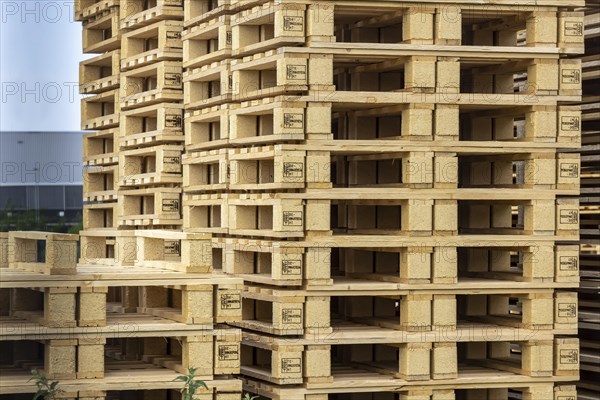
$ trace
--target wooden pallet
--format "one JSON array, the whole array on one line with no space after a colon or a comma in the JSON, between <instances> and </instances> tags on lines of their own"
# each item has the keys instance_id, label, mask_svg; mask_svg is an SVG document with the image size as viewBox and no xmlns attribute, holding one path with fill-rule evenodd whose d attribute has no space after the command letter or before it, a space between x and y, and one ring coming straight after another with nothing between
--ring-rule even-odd
<instances>
[{"instance_id":1,"label":"wooden pallet","mask_svg":"<svg viewBox=\"0 0 600 400\"><path fill-rule=\"evenodd\" d=\"M230 17L227 15L222 15L214 19L189 27L182 32L182 37L184 49L183 56L183 68L194 68L199 67L224 60L231 57L231 48L232 40L231 36ZM183 23L187 25L188 21Z\"/></svg>"},{"instance_id":2,"label":"wooden pallet","mask_svg":"<svg viewBox=\"0 0 600 400\"><path fill-rule=\"evenodd\" d=\"M223 202L221 195L210 195L206 194L200 195L183 194L183 219L184 223L183 228L185 232L191 232L221 234L226 233L228 228L228 220L229 216L227 206Z\"/></svg>"},{"instance_id":3,"label":"wooden pallet","mask_svg":"<svg viewBox=\"0 0 600 400\"><path fill-rule=\"evenodd\" d=\"M183 130L183 114L182 105L174 103L166 103L149 106L121 112L120 127L120 147L123 149L182 142L184 141Z\"/></svg>"},{"instance_id":4,"label":"wooden pallet","mask_svg":"<svg viewBox=\"0 0 600 400\"><path fill-rule=\"evenodd\" d=\"M229 181L230 171L228 161L228 153L226 149L220 149L193 153L189 152L184 155L183 166L183 174L185 179L183 183L183 188L185 193L216 191L226 190L229 186Z\"/></svg>"},{"instance_id":5,"label":"wooden pallet","mask_svg":"<svg viewBox=\"0 0 600 400\"><path fill-rule=\"evenodd\" d=\"M85 204L83 208L83 222L86 229L109 229L107 230L115 229L118 225L118 220L117 203L111 202L107 202L105 203L101 203Z\"/></svg>"},{"instance_id":6,"label":"wooden pallet","mask_svg":"<svg viewBox=\"0 0 600 400\"><path fill-rule=\"evenodd\" d=\"M149 25L158 22L166 20L181 20L183 17L183 0L157 0L149 4L143 0L125 0L121 2L122 16L120 22L121 29L135 29Z\"/></svg>"},{"instance_id":7,"label":"wooden pallet","mask_svg":"<svg viewBox=\"0 0 600 400\"><path fill-rule=\"evenodd\" d=\"M83 200L85 202L108 202L117 200L117 192L119 185L119 173L117 165L111 165L107 166L100 166L88 167L84 169Z\"/></svg>"},{"instance_id":8,"label":"wooden pallet","mask_svg":"<svg viewBox=\"0 0 600 400\"><path fill-rule=\"evenodd\" d=\"M371 326L406 332L440 330L456 330L457 321L465 320L515 328L536 330L555 329L566 334L574 333L577 326L577 299L569 292L561 292L554 295L552 291L540 289L534 293L518 293L517 289L510 290L511 283L507 282L491 291L480 290L481 294L475 294L461 281L454 291L429 289L422 289L418 291L400 290L394 284L347 280L350 293L337 292L343 287L337 279L334 284L321 290L299 291L276 289L246 284L244 295L244 320L238 325L245 329L283 336L306 334L321 335L331 333L336 319L349 320Z\"/></svg>"},{"instance_id":9,"label":"wooden pallet","mask_svg":"<svg viewBox=\"0 0 600 400\"><path fill-rule=\"evenodd\" d=\"M100 55L81 62L79 68L79 92L82 94L96 94L105 91L116 89L120 84L119 80L120 62L121 55L119 49L113 51L104 53Z\"/></svg>"},{"instance_id":10,"label":"wooden pallet","mask_svg":"<svg viewBox=\"0 0 600 400\"><path fill-rule=\"evenodd\" d=\"M184 0L184 22L186 27L200 25L210 20L215 19L224 15L229 15L246 7L246 2L237 5L233 7L230 0L219 0L215 1L209 0Z\"/></svg>"},{"instance_id":11,"label":"wooden pallet","mask_svg":"<svg viewBox=\"0 0 600 400\"><path fill-rule=\"evenodd\" d=\"M7 258L8 268L13 269L22 269L51 275L62 274L71 274L75 272L77 257L77 247L78 235L38 232L11 231L8 235L7 243L2 247L6 246L7 256L2 256ZM39 247L40 243L44 247ZM43 250L40 255L41 248Z\"/></svg>"},{"instance_id":12,"label":"wooden pallet","mask_svg":"<svg viewBox=\"0 0 600 400\"><path fill-rule=\"evenodd\" d=\"M206 150L225 146L228 144L229 132L229 119L230 110L235 107L231 103L200 110L188 111L185 112L185 138L186 150L189 152Z\"/></svg>"},{"instance_id":13,"label":"wooden pallet","mask_svg":"<svg viewBox=\"0 0 600 400\"><path fill-rule=\"evenodd\" d=\"M106 166L116 164L118 163L118 157L117 153L119 149L119 133L118 129L109 129L85 134L83 138L83 166Z\"/></svg>"},{"instance_id":14,"label":"wooden pallet","mask_svg":"<svg viewBox=\"0 0 600 400\"><path fill-rule=\"evenodd\" d=\"M183 99L183 93L182 70L181 63L176 61L167 61L148 65L121 73L121 109L125 110L133 108L143 107L159 103L174 102L181 102Z\"/></svg>"},{"instance_id":15,"label":"wooden pallet","mask_svg":"<svg viewBox=\"0 0 600 400\"><path fill-rule=\"evenodd\" d=\"M160 146L146 147L138 149L120 151L119 157L119 183L121 188L130 187L165 185L171 186L181 184L182 180L182 162L181 158L182 154L183 146L179 145L158 145Z\"/></svg>"},{"instance_id":16,"label":"wooden pallet","mask_svg":"<svg viewBox=\"0 0 600 400\"><path fill-rule=\"evenodd\" d=\"M192 69L188 69L184 74L184 103L187 110L191 110L207 108L231 101L232 97L233 88L230 69L230 60L224 60Z\"/></svg>"},{"instance_id":17,"label":"wooden pallet","mask_svg":"<svg viewBox=\"0 0 600 400\"><path fill-rule=\"evenodd\" d=\"M327 55L296 54L288 55L271 51L246 57L242 60L233 60L232 65L233 96L238 101L242 101L265 97L271 97L284 94L303 93L310 89L322 91L329 91L334 90L333 82L334 69L332 57Z\"/></svg>"},{"instance_id":18,"label":"wooden pallet","mask_svg":"<svg viewBox=\"0 0 600 400\"><path fill-rule=\"evenodd\" d=\"M6 369L19 368L28 369L42 363L44 372L49 379L79 379L102 378L110 373L116 366L125 371L129 369L143 369L147 366L154 366L186 374L189 367L196 366L198 379L211 380L220 375L239 373L239 333L236 329L220 330L219 336L214 336L208 333L179 337L162 338L158 337L62 340L50 340L41 342L46 357L41 355L37 347L28 341L10 342L0 342L5 346L15 345L15 347Z\"/></svg>"},{"instance_id":19,"label":"wooden pallet","mask_svg":"<svg viewBox=\"0 0 600 400\"><path fill-rule=\"evenodd\" d=\"M121 49L121 70L124 71L137 68L161 61L181 61L182 57L182 43L181 39L182 21L160 21L151 25L145 26L127 33L122 36ZM151 43L146 47L145 43Z\"/></svg>"},{"instance_id":20,"label":"wooden pallet","mask_svg":"<svg viewBox=\"0 0 600 400\"><path fill-rule=\"evenodd\" d=\"M119 124L119 114L120 108L119 89L115 89L107 92L103 92L93 96L83 98L81 102L81 126L82 130L92 130L116 128Z\"/></svg>"},{"instance_id":21,"label":"wooden pallet","mask_svg":"<svg viewBox=\"0 0 600 400\"><path fill-rule=\"evenodd\" d=\"M135 189L119 191L117 210L119 226L137 226L135 227L150 226L154 227L161 226L178 226L182 224L181 215L181 188L176 188L159 187L155 188L149 188Z\"/></svg>"},{"instance_id":22,"label":"wooden pallet","mask_svg":"<svg viewBox=\"0 0 600 400\"><path fill-rule=\"evenodd\" d=\"M119 25L120 11L120 7L111 7L91 17L83 22L83 40L82 44L84 53L103 53L115 50L120 47L121 37L121 30Z\"/></svg>"},{"instance_id":23,"label":"wooden pallet","mask_svg":"<svg viewBox=\"0 0 600 400\"><path fill-rule=\"evenodd\" d=\"M298 345L293 343L273 342L273 338L249 334L245 334L241 353L242 371L244 375L280 385L321 383L332 383L331 364L355 365L361 368L410 382L419 381L453 380L458 378L459 372L470 366L482 366L486 368L510 372L519 375L538 377L549 377L572 373L577 374L577 368L570 365L578 363L579 353L576 339L569 340L561 339L551 340L505 341L454 343L450 342L373 344L366 340L364 345ZM557 357L555 367L545 361Z\"/></svg>"}]
</instances>

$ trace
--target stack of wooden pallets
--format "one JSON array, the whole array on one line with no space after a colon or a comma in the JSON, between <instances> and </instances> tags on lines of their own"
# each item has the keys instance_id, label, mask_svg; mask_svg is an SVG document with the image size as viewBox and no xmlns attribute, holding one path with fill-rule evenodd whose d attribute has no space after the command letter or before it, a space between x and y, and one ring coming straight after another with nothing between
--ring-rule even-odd
<instances>
[{"instance_id":1,"label":"stack of wooden pallets","mask_svg":"<svg viewBox=\"0 0 600 400\"><path fill-rule=\"evenodd\" d=\"M581 103L582 113L581 183L580 211L581 215L581 284L579 294L579 333L581 340L581 380L578 384L578 395L581 400L600 400L600 348L597 337L600 330L600 251L600 135L600 46L600 2L586 2L585 15L585 54L582 59L583 98Z\"/></svg>"},{"instance_id":2,"label":"stack of wooden pallets","mask_svg":"<svg viewBox=\"0 0 600 400\"><path fill-rule=\"evenodd\" d=\"M225 272L244 278L241 358L245 389L262 397L287 400L358 399L573 399L578 372L577 310L579 215L579 155L558 154L558 149L576 149L580 146L581 112L568 104L581 100L581 62L565 56L583 53L582 14L572 10L583 2L547 2L533 6L522 2L496 2L484 6L471 2L414 4L394 1L187 1L184 5L184 96L186 149L183 164L183 231L214 234L215 260Z\"/></svg>"},{"instance_id":3,"label":"stack of wooden pallets","mask_svg":"<svg viewBox=\"0 0 600 400\"><path fill-rule=\"evenodd\" d=\"M30 393L27 369L42 367L49 377L60 379L71 397L83 399L177 399L175 376L194 366L210 388L197 398L227 400L240 398L241 382L228 375L241 372L244 390L262 398L282 400L575 400L580 357L577 335L579 268L579 154L567 152L580 147L582 113L574 103L580 101L583 45L583 0L545 0L534 5L524 0L434 2L293 0L82 0L75 12L84 25L84 49L103 54L82 64L82 91L93 94L82 103L83 129L98 130L85 138L86 175L99 180L85 185L86 207L80 264L62 262L67 253L74 261L77 237L16 233L1 237L7 256L0 295L11 299L1 311L7 323L0 332L11 349L0 378L2 393ZM50 245L43 264L35 243L44 238ZM57 243L69 251L55 261Z\"/></svg>"},{"instance_id":4,"label":"stack of wooden pallets","mask_svg":"<svg viewBox=\"0 0 600 400\"><path fill-rule=\"evenodd\" d=\"M205 381L208 388L199 390L196 398L203 400L232 400L241 398L242 382L239 378L241 330L225 324L241 321L242 280L213 270L212 235L181 232L181 200L183 135L182 28L183 10L182 1L102 0L83 0L76 2L76 19L83 22L83 52L99 54L81 63L81 92L87 95L82 102L82 129L94 131L84 137L84 226L79 247L79 236L20 231L0 236L0 344L3 356L0 365L0 398L30 399L35 389L30 370L38 369L51 381L59 381L60 398L93 400L108 399L179 399L182 382L175 379L194 367L196 378Z\"/></svg>"}]
</instances>

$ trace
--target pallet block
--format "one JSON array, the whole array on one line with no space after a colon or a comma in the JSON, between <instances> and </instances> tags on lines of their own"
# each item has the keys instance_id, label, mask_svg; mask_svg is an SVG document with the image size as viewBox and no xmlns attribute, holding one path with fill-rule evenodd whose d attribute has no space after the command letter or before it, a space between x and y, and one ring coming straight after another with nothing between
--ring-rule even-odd
<instances>
[{"instance_id":1,"label":"pallet block","mask_svg":"<svg viewBox=\"0 0 600 400\"><path fill-rule=\"evenodd\" d=\"M182 32L183 48L183 68L195 68L221 61L231 57L232 33L231 35L230 15L221 15L214 19L189 27ZM185 21L187 27L190 21Z\"/></svg>"},{"instance_id":2,"label":"pallet block","mask_svg":"<svg viewBox=\"0 0 600 400\"><path fill-rule=\"evenodd\" d=\"M91 229L116 228L118 225L118 219L117 204L113 202L108 203L86 204L83 209L83 218L85 229Z\"/></svg>"},{"instance_id":3,"label":"pallet block","mask_svg":"<svg viewBox=\"0 0 600 400\"><path fill-rule=\"evenodd\" d=\"M65 234L38 232L13 231L8 233L7 254L8 266L12 269L20 269L52 275L56 275L71 274L75 273L77 258L77 242L80 236L72 234ZM43 243L44 249L42 255L38 254L38 243Z\"/></svg>"},{"instance_id":4,"label":"pallet block","mask_svg":"<svg viewBox=\"0 0 600 400\"><path fill-rule=\"evenodd\" d=\"M181 39L181 34L183 27L181 21L160 21L123 34L121 42L121 70L125 71L162 61L182 61L183 45Z\"/></svg>"},{"instance_id":5,"label":"pallet block","mask_svg":"<svg viewBox=\"0 0 600 400\"><path fill-rule=\"evenodd\" d=\"M278 297L265 300L251 296L251 293L245 292L242 304L243 308L242 321L234 324L244 329L273 334L280 336L301 335L305 332L307 321L305 305L305 299L300 297ZM321 315L318 316L321 321L327 318L326 326L317 327L327 329L329 325L327 308L321 308Z\"/></svg>"},{"instance_id":6,"label":"pallet block","mask_svg":"<svg viewBox=\"0 0 600 400\"><path fill-rule=\"evenodd\" d=\"M77 21L85 21L92 18L98 14L102 13L106 10L115 7L119 6L119 0L74 0L74 19Z\"/></svg>"},{"instance_id":7,"label":"pallet block","mask_svg":"<svg viewBox=\"0 0 600 400\"><path fill-rule=\"evenodd\" d=\"M108 288L106 287L80 287L78 290L78 301L77 305L78 315L77 313L78 326L95 327L105 326L107 317L106 312L106 308Z\"/></svg>"},{"instance_id":8,"label":"pallet block","mask_svg":"<svg viewBox=\"0 0 600 400\"><path fill-rule=\"evenodd\" d=\"M170 102L181 102L183 99L183 93L182 68L180 62L172 61L165 61L152 64L121 73L121 109L125 110L132 108L142 107L159 103Z\"/></svg>"},{"instance_id":9,"label":"pallet block","mask_svg":"<svg viewBox=\"0 0 600 400\"><path fill-rule=\"evenodd\" d=\"M161 145L145 148L121 151L119 155L119 181L120 187L165 185L176 185L182 183L182 154L183 146L179 145Z\"/></svg>"},{"instance_id":10,"label":"pallet block","mask_svg":"<svg viewBox=\"0 0 600 400\"><path fill-rule=\"evenodd\" d=\"M230 111L236 106L232 104L226 104L200 110L186 111L185 116L185 142L187 152L198 151L224 147L228 144Z\"/></svg>"},{"instance_id":11,"label":"pallet block","mask_svg":"<svg viewBox=\"0 0 600 400\"><path fill-rule=\"evenodd\" d=\"M102 202L117 201L117 192L119 185L119 180L118 165L110 165L108 166L97 166L85 168L83 172L84 177L83 186L83 202Z\"/></svg>"},{"instance_id":12,"label":"pallet block","mask_svg":"<svg viewBox=\"0 0 600 400\"><path fill-rule=\"evenodd\" d=\"M317 247L313 248L297 246L293 243L271 241L240 239L225 239L223 245L223 263L222 268L225 273L237 275L246 281L278 286L323 285L330 285L332 282L330 274L331 264L331 249Z\"/></svg>"},{"instance_id":13,"label":"pallet block","mask_svg":"<svg viewBox=\"0 0 600 400\"><path fill-rule=\"evenodd\" d=\"M132 265L139 267L165 269L189 273L211 273L213 268L211 240L211 235L163 231L142 230L144 231L136 231L136 248L135 259Z\"/></svg>"},{"instance_id":14,"label":"pallet block","mask_svg":"<svg viewBox=\"0 0 600 400\"><path fill-rule=\"evenodd\" d=\"M107 92L103 92L93 96L83 98L81 101L81 130L87 130L109 129L117 127L119 123L120 102L119 97L119 90L115 89Z\"/></svg>"},{"instance_id":15,"label":"pallet block","mask_svg":"<svg viewBox=\"0 0 600 400\"><path fill-rule=\"evenodd\" d=\"M83 136L83 166L104 166L118 163L118 157L117 153L119 149L119 133L118 129L109 129L88 133Z\"/></svg>"},{"instance_id":16,"label":"pallet block","mask_svg":"<svg viewBox=\"0 0 600 400\"><path fill-rule=\"evenodd\" d=\"M183 107L181 104L169 103L164 103L135 109L122 112L120 122L120 145L122 149L135 147L152 146L159 144L179 143L184 141L183 128Z\"/></svg>"},{"instance_id":17,"label":"pallet block","mask_svg":"<svg viewBox=\"0 0 600 400\"><path fill-rule=\"evenodd\" d=\"M94 94L115 89L120 85L119 79L120 63L121 54L119 49L105 53L87 60L80 62L79 67L79 92L82 94Z\"/></svg>"},{"instance_id":18,"label":"pallet block","mask_svg":"<svg viewBox=\"0 0 600 400\"><path fill-rule=\"evenodd\" d=\"M230 70L230 60L224 60L204 65L196 68L189 68L184 74L184 102L186 110L204 109L225 103L231 101L233 91L232 76Z\"/></svg>"},{"instance_id":19,"label":"pallet block","mask_svg":"<svg viewBox=\"0 0 600 400\"><path fill-rule=\"evenodd\" d=\"M296 92L301 93L309 89L329 91L333 90L333 57L326 55L308 53L304 54L294 53L287 54L282 51L270 51L265 53L256 54L246 57L242 60L233 60L231 65L233 85L233 92L235 99L241 101L292 93Z\"/></svg>"},{"instance_id":20,"label":"pallet block","mask_svg":"<svg viewBox=\"0 0 600 400\"><path fill-rule=\"evenodd\" d=\"M112 51L118 49L120 45L121 30L119 25L120 13L119 7L111 7L91 17L83 22L83 32L82 41L83 53L103 53Z\"/></svg>"},{"instance_id":21,"label":"pallet block","mask_svg":"<svg viewBox=\"0 0 600 400\"><path fill-rule=\"evenodd\" d=\"M578 300L576 292L555 292L554 295L555 302L554 315L554 328L559 330L564 329L572 331L576 331L578 326Z\"/></svg>"},{"instance_id":22,"label":"pallet block","mask_svg":"<svg viewBox=\"0 0 600 400\"><path fill-rule=\"evenodd\" d=\"M156 0L150 3L140 0L122 0L121 5L122 15L120 20L121 28L126 29L135 29L149 25L158 21L169 20L183 20L183 0Z\"/></svg>"},{"instance_id":23,"label":"pallet block","mask_svg":"<svg viewBox=\"0 0 600 400\"><path fill-rule=\"evenodd\" d=\"M229 181L230 171L228 163L228 151L225 149L218 149L199 152L189 152L184 156L183 165L183 178L184 176L183 188L185 193L219 191L224 190L229 188Z\"/></svg>"},{"instance_id":24,"label":"pallet block","mask_svg":"<svg viewBox=\"0 0 600 400\"><path fill-rule=\"evenodd\" d=\"M181 215L181 188L164 188L153 188L124 190L119 192L117 206L118 222L119 226L178 226L182 224Z\"/></svg>"},{"instance_id":25,"label":"pallet block","mask_svg":"<svg viewBox=\"0 0 600 400\"><path fill-rule=\"evenodd\" d=\"M165 287L159 286L147 286L137 289L139 294L137 312L156 316L187 324L200 325L210 325L214 323L238 323L242 318L241 294L242 290L242 280L230 277L222 277L213 283L208 277L206 284L178 285Z\"/></svg>"},{"instance_id":26,"label":"pallet block","mask_svg":"<svg viewBox=\"0 0 600 400\"><path fill-rule=\"evenodd\" d=\"M329 103L311 103L286 101L285 98L271 98L241 103L241 107L231 111L229 143L234 145L245 144L257 144L296 140L315 139L326 139L331 133L331 109Z\"/></svg>"},{"instance_id":27,"label":"pallet block","mask_svg":"<svg viewBox=\"0 0 600 400\"><path fill-rule=\"evenodd\" d=\"M585 18L584 13L580 11L576 12L571 12L563 11L558 13L558 45L562 50L563 52L573 54L582 54L584 51L584 38Z\"/></svg>"},{"instance_id":28,"label":"pallet block","mask_svg":"<svg viewBox=\"0 0 600 400\"><path fill-rule=\"evenodd\" d=\"M183 227L186 232L208 233L219 234L227 232L229 215L226 200L220 195L200 195L184 194L183 199Z\"/></svg>"}]
</instances>

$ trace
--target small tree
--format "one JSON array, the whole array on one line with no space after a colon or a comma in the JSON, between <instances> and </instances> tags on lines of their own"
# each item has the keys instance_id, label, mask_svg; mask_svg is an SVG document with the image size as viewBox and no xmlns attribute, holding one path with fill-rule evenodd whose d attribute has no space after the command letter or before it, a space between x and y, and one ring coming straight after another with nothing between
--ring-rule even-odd
<instances>
[{"instance_id":1,"label":"small tree","mask_svg":"<svg viewBox=\"0 0 600 400\"><path fill-rule=\"evenodd\" d=\"M184 382L184 384L180 391L182 395L182 400L193 400L196 391L200 388L208 389L208 388L204 381L193 379L195 378L196 368L188 368L188 374L179 376L174 381L180 381Z\"/></svg>"},{"instance_id":2,"label":"small tree","mask_svg":"<svg viewBox=\"0 0 600 400\"><path fill-rule=\"evenodd\" d=\"M31 372L32 376L29 381L34 380L37 390L32 399L33 400L43 399L50 400L58 400L58 394L63 391L58 387L59 383L58 381L51 382L36 369L32 369Z\"/></svg>"}]
</instances>

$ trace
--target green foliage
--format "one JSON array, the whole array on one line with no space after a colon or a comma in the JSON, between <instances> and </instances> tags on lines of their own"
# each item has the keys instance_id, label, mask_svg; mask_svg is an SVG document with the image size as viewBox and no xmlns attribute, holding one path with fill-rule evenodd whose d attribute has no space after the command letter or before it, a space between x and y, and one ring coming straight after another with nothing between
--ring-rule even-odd
<instances>
[{"instance_id":1,"label":"green foliage","mask_svg":"<svg viewBox=\"0 0 600 400\"><path fill-rule=\"evenodd\" d=\"M207 385L203 381L194 379L195 378L196 370L195 368L188 368L188 374L179 376L174 381L180 381L184 382L184 384L180 391L182 394L182 400L192 400L198 389L201 388L208 389Z\"/></svg>"},{"instance_id":2,"label":"green foliage","mask_svg":"<svg viewBox=\"0 0 600 400\"><path fill-rule=\"evenodd\" d=\"M77 214L71 217L61 217L57 215L51 214L44 210L15 210L14 206L9 198L3 208L0 208L0 232L15 231L39 231L63 233L73 233L78 234L82 227L82 214L78 212Z\"/></svg>"},{"instance_id":3,"label":"green foliage","mask_svg":"<svg viewBox=\"0 0 600 400\"><path fill-rule=\"evenodd\" d=\"M56 381L51 382L36 369L32 369L31 372L32 376L29 381L34 380L37 390L32 400L44 399L49 400L58 400L57 395L62 391L58 386L60 382Z\"/></svg>"},{"instance_id":4,"label":"green foliage","mask_svg":"<svg viewBox=\"0 0 600 400\"><path fill-rule=\"evenodd\" d=\"M261 398L258 396L253 396L251 397L249 393L245 393L245 395L243 399L241 400L257 400Z\"/></svg>"}]
</instances>

